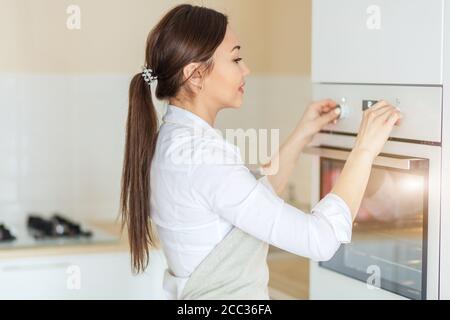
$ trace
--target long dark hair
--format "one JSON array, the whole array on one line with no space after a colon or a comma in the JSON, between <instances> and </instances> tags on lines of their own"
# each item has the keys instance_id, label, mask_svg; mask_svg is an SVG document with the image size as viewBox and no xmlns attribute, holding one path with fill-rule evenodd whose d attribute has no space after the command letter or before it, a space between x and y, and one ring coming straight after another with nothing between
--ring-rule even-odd
<instances>
[{"instance_id":1,"label":"long dark hair","mask_svg":"<svg viewBox=\"0 0 450 320\"><path fill-rule=\"evenodd\" d=\"M149 248L157 246L157 239L150 216L150 168L156 145L159 125L157 115L152 98L150 86L146 83L141 73L137 73L132 79L129 89L129 107L126 128L126 138L121 187L121 206L122 230L127 226L133 274L143 272L149 263ZM185 83L190 79L184 79L183 68L191 62L199 63L206 75L213 69L212 56L224 39L228 23L228 16L208 8L183 4L175 7L165 14L160 21L151 31L147 39L145 55L145 63L147 68L151 68L158 78L155 95L157 99L164 100L178 96L181 92L192 98L193 92Z\"/></svg>"}]
</instances>

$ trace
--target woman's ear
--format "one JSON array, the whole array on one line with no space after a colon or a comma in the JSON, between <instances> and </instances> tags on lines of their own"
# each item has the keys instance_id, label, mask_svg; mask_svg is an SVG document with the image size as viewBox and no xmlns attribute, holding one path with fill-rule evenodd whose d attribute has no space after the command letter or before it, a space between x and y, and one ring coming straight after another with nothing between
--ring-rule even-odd
<instances>
[{"instance_id":1,"label":"woman's ear","mask_svg":"<svg viewBox=\"0 0 450 320\"><path fill-rule=\"evenodd\" d=\"M201 89L203 85L203 74L201 68L200 69L201 65L200 63L191 63L187 65L186 65L183 70L184 77L185 79L189 79L188 82L193 86L201 90Z\"/></svg>"}]
</instances>

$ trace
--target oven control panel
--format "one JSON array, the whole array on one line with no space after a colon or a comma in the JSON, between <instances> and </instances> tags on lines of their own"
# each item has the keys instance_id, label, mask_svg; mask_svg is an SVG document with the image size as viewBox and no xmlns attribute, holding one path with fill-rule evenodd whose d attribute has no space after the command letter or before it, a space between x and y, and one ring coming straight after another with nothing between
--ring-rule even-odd
<instances>
[{"instance_id":1,"label":"oven control panel","mask_svg":"<svg viewBox=\"0 0 450 320\"><path fill-rule=\"evenodd\" d=\"M441 140L442 92L442 87L436 86L415 86L381 85L331 84L319 83L313 85L313 100L320 100L330 98L337 102L338 106L341 110L338 123L331 123L324 128L321 132L333 134L357 135L364 111L371 107L381 100L385 100L401 110L402 114L402 122L392 130L390 138L395 139L427 144L440 144ZM421 127L421 131L416 129Z\"/></svg>"}]
</instances>

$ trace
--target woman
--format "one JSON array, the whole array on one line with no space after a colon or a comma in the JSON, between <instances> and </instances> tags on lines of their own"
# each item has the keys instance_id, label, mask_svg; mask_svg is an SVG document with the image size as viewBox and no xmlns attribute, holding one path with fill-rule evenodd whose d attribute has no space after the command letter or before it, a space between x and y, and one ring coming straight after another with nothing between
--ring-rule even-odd
<instances>
[{"instance_id":1,"label":"woman","mask_svg":"<svg viewBox=\"0 0 450 320\"><path fill-rule=\"evenodd\" d=\"M334 188L307 214L284 202L280 197L295 166L302 148L327 124L337 120L340 110L334 101L326 100L317 102L308 107L295 129L280 149L273 161L265 166L266 170L277 167L273 174L256 179L243 164L236 147L228 143L214 129L214 123L218 112L225 108L239 108L242 103L245 78L250 72L239 56L239 42L225 15L207 8L181 4L169 11L149 34L146 50L146 69L132 78L129 95L129 106L121 201L123 224L127 226L134 272L142 272L148 264L149 248L156 245L155 227L168 263L163 285L169 299L267 299L268 270L266 261L268 245L271 244L287 251L319 261L330 259L342 243L350 242L352 224L364 194L373 161L384 145L393 127L401 117L399 111L383 100L365 112L355 145ZM168 101L168 110L159 129L149 84L157 79L156 98Z\"/></svg>"}]
</instances>

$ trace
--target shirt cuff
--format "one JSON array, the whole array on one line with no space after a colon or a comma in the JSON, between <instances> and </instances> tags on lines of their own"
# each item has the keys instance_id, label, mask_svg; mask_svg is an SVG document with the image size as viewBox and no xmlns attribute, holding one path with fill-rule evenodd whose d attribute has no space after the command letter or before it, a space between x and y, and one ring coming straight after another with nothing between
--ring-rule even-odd
<instances>
[{"instance_id":1,"label":"shirt cuff","mask_svg":"<svg viewBox=\"0 0 450 320\"><path fill-rule=\"evenodd\" d=\"M350 243L352 235L352 219L351 212L348 206L344 200L336 194L332 193L328 193L323 199L316 204L312 210L312 214L320 214L324 216L326 220L330 223L334 231L336 237L339 242L344 243Z\"/></svg>"}]
</instances>

